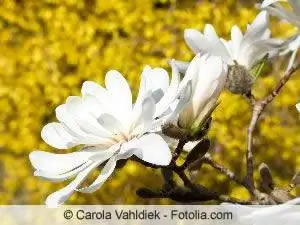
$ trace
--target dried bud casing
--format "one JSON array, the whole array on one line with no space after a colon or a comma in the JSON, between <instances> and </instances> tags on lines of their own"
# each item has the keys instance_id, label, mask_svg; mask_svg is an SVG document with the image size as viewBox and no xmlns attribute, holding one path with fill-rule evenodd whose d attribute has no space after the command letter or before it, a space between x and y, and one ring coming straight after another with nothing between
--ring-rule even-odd
<instances>
[{"instance_id":1,"label":"dried bud casing","mask_svg":"<svg viewBox=\"0 0 300 225\"><path fill-rule=\"evenodd\" d=\"M159 196L159 193L153 191L147 188L141 187L143 188L139 188L136 192L137 195L142 198L154 198Z\"/></svg>"},{"instance_id":2,"label":"dried bud casing","mask_svg":"<svg viewBox=\"0 0 300 225\"><path fill-rule=\"evenodd\" d=\"M190 164L197 160L197 159L201 159L208 151L210 147L210 140L206 139L203 139L193 148L187 156L186 159L185 164L189 165Z\"/></svg>"},{"instance_id":3,"label":"dried bud casing","mask_svg":"<svg viewBox=\"0 0 300 225\"><path fill-rule=\"evenodd\" d=\"M291 195L288 190L284 189L281 189L277 188L279 189L274 189L271 193L270 195L275 202L276 200L276 203L281 204L293 199L294 198L296 197L292 195Z\"/></svg>"},{"instance_id":4,"label":"dried bud casing","mask_svg":"<svg viewBox=\"0 0 300 225\"><path fill-rule=\"evenodd\" d=\"M162 125L162 133L167 136L176 139L181 140L185 139L189 136L189 132L188 131L177 126L173 124L169 123Z\"/></svg>"},{"instance_id":5,"label":"dried bud casing","mask_svg":"<svg viewBox=\"0 0 300 225\"><path fill-rule=\"evenodd\" d=\"M232 93L237 94L243 94L247 95L252 92L251 91L252 86L254 82L254 78L250 73L247 68L241 65L237 64L229 66L227 79L226 86Z\"/></svg>"},{"instance_id":6,"label":"dried bud casing","mask_svg":"<svg viewBox=\"0 0 300 225\"><path fill-rule=\"evenodd\" d=\"M261 178L261 185L264 190L264 191L268 192L273 189L274 189L274 184L271 172L267 164L263 163L261 163L259 167L259 170Z\"/></svg>"}]
</instances>

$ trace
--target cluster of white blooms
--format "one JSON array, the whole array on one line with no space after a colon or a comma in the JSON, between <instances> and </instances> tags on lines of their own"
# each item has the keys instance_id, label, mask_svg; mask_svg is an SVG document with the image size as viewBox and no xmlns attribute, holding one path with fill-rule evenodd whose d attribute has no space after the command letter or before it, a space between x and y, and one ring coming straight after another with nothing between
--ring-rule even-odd
<instances>
[{"instance_id":1,"label":"cluster of white blooms","mask_svg":"<svg viewBox=\"0 0 300 225\"><path fill-rule=\"evenodd\" d=\"M300 1L298 0L288 0L292 8L291 12L286 9L280 4L280 0L266 0L261 4L261 8L266 10L271 14L287 21L296 26L298 30L298 32L287 41L285 45L286 45L282 53L283 54L285 54L291 51L293 53L292 54L288 68L288 69L292 67L294 63L297 53L298 50L300 46L300 36L299 32L300 26ZM285 2L283 1L281 0L281 2Z\"/></svg>"},{"instance_id":2,"label":"cluster of white blooms","mask_svg":"<svg viewBox=\"0 0 300 225\"><path fill-rule=\"evenodd\" d=\"M30 160L35 170L34 175L55 182L75 178L65 187L47 197L46 204L52 206L63 204L75 191L89 193L96 191L112 174L115 169L118 160L136 157L145 162L159 166L169 165L172 159L172 153L168 139L162 133L163 125L169 123L184 129L192 131L200 128L216 106L218 98L224 87L228 87L233 92L247 95L253 82L250 72L251 68L265 57L272 57L277 54L283 42L271 38L268 21L268 11L262 11L248 27L244 35L236 25L231 30L231 40L227 41L218 37L212 25L206 25L203 33L193 29L187 29L183 35L188 45L196 54L193 60L187 63L173 60L170 62L172 69L171 80L165 69L146 66L142 72L139 92L134 104L128 83L118 71L112 70L105 75L105 88L91 81L84 82L81 91L82 96L72 96L67 98L66 102L56 108L56 116L58 121L46 125L41 132L41 136L46 143L58 149L67 149L76 146L82 146L77 152L56 154L40 151L35 151L30 154ZM299 26L299 1L291 1L295 14L289 14L273 1L267 1L261 5L272 13L279 15ZM86 187L82 187L82 184L89 174L100 166L102 167L100 174L93 183ZM241 84L247 85L246 91L241 88ZM184 76L180 77L181 72Z\"/></svg>"}]
</instances>

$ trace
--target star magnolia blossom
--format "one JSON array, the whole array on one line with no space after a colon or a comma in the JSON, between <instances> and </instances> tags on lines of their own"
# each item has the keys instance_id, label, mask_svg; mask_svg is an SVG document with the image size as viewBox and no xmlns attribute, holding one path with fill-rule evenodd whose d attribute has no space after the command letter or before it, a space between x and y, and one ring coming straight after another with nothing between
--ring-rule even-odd
<instances>
[{"instance_id":1,"label":"star magnolia blossom","mask_svg":"<svg viewBox=\"0 0 300 225\"><path fill-rule=\"evenodd\" d=\"M214 108L217 100L225 84L226 79L227 75L227 65L222 61L221 57L205 55L201 56L198 54L191 62L184 76L183 83L191 81L192 88L191 99L180 114L179 119L179 124L181 127L189 129L189 128L196 129L210 112L212 108Z\"/></svg>"},{"instance_id":2,"label":"star magnolia blossom","mask_svg":"<svg viewBox=\"0 0 300 225\"><path fill-rule=\"evenodd\" d=\"M249 206L237 205L227 203L223 203L221 206L225 208L225 209L229 211L234 212L234 216L236 223L233 224L244 225L263 225L267 224L278 225L292 225L297 224L300 220L299 206L300 204L300 198L297 198L280 205L270 206L266 206L262 207L256 206L251 207Z\"/></svg>"},{"instance_id":3,"label":"star magnolia blossom","mask_svg":"<svg viewBox=\"0 0 300 225\"><path fill-rule=\"evenodd\" d=\"M185 29L184 38L187 44L194 53L208 53L211 55L220 56L229 65L235 65L236 62L248 69L251 69L253 65L264 57L267 53L274 54L276 48L282 42L271 38L270 39L271 33L268 28L269 24L267 12L262 11L255 19L251 25L249 25L245 34L242 33L238 26L233 26L231 33L231 40L228 41L218 37L212 25L208 24L204 27L204 32L202 33L194 29ZM189 64L178 60L177 64L181 72L185 72Z\"/></svg>"},{"instance_id":4,"label":"star magnolia blossom","mask_svg":"<svg viewBox=\"0 0 300 225\"><path fill-rule=\"evenodd\" d=\"M264 0L262 4L261 3L261 8L264 9L268 10L269 13L282 19L284 19L295 25L299 28L300 28L300 1L298 0L288 0L293 10L289 11L279 4L278 2L285 2L287 1L279 0Z\"/></svg>"},{"instance_id":5,"label":"star magnolia blossom","mask_svg":"<svg viewBox=\"0 0 300 225\"><path fill-rule=\"evenodd\" d=\"M289 11L279 4L280 0L265 0L261 5L261 9L266 9L269 13L282 19L286 20L300 29L300 1L298 0L289 0L289 2L292 8L293 9ZM293 66L297 53L298 50L300 46L300 35L299 33L294 36L295 37L290 38L284 46L285 50L282 53L283 56L289 52L293 52L289 62L288 69L289 69Z\"/></svg>"},{"instance_id":6,"label":"star magnolia blossom","mask_svg":"<svg viewBox=\"0 0 300 225\"><path fill-rule=\"evenodd\" d=\"M62 204L71 196L74 191L89 193L96 191L109 177L115 169L117 161L121 159L126 159L134 155L146 162L158 165L169 165L171 158L171 153L168 145L161 136L152 132L159 131L163 123L176 117L179 110L187 99L187 87L180 86L180 77L176 68L172 62L172 77L170 83L168 73L160 68L151 69L147 65L142 74L140 88L135 105L132 104L132 94L127 82L119 72L112 70L107 73L105 79L105 88L91 81L85 82L82 87L82 97L72 96L67 99L65 104L56 107L56 117L60 121L48 124L42 129L41 136L46 143L58 149L67 149L82 144L82 149L76 152L64 154L57 154L40 151L35 151L30 154L30 160L35 170L35 175L55 182L62 181L74 177L76 178L62 189L48 196L46 204L50 206L56 206ZM99 176L90 186L81 187L82 183L92 171L102 164L105 164Z\"/></svg>"}]
</instances>

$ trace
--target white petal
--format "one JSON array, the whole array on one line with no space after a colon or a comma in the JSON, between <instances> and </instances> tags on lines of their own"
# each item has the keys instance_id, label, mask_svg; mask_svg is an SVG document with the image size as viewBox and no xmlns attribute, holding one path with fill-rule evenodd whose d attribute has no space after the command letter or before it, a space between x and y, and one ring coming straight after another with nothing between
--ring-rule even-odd
<instances>
[{"instance_id":1,"label":"white petal","mask_svg":"<svg viewBox=\"0 0 300 225\"><path fill-rule=\"evenodd\" d=\"M210 100L212 95L215 91L220 92L220 91L223 87L225 82L226 74L224 70L223 72L223 64L222 60L218 57L209 57L207 60L199 65L198 77L198 81L195 86L194 84L193 96L192 98L194 111L197 115L204 105L205 104Z\"/></svg>"},{"instance_id":2,"label":"white petal","mask_svg":"<svg viewBox=\"0 0 300 225\"><path fill-rule=\"evenodd\" d=\"M83 97L82 97L84 108L88 109L88 110L91 114L93 117L97 118L102 114L106 112L106 111L103 105L99 102L95 96L87 94Z\"/></svg>"},{"instance_id":3,"label":"white petal","mask_svg":"<svg viewBox=\"0 0 300 225\"><path fill-rule=\"evenodd\" d=\"M106 160L110 157L119 149L119 145L114 145L107 149L102 149L98 147L88 147L76 152L64 154L58 154L40 151L36 151L32 152L29 156L31 164L36 170L45 172L50 175L50 174L55 175L63 174L71 171L77 168L91 160L94 161L102 161L102 162Z\"/></svg>"},{"instance_id":4,"label":"white petal","mask_svg":"<svg viewBox=\"0 0 300 225\"><path fill-rule=\"evenodd\" d=\"M146 84L146 87L147 91L151 91L153 92L160 89L161 90L164 92L166 91L169 85L169 77L167 71L161 68L153 68L153 69L149 66L145 66L145 67L142 73L142 79L144 79Z\"/></svg>"},{"instance_id":5,"label":"white petal","mask_svg":"<svg viewBox=\"0 0 300 225\"><path fill-rule=\"evenodd\" d=\"M59 105L56 109L56 115L57 119L61 122L66 131L73 137L74 141L78 144L98 144L103 143L105 142L107 138L103 138L99 135L102 135L102 131L98 136L98 132L96 136L83 130L82 131L82 127L86 127L86 126L85 122L81 119L75 118L74 111L72 112L74 113L70 113L67 108L67 104ZM66 100L69 101L74 98L79 98L77 97L70 97ZM93 123L95 122L91 122L89 123ZM80 124L81 126L78 125Z\"/></svg>"},{"instance_id":6,"label":"white petal","mask_svg":"<svg viewBox=\"0 0 300 225\"><path fill-rule=\"evenodd\" d=\"M227 66L223 62L220 57L213 56L207 57L203 56L201 57L196 57L192 60L186 73L186 77L189 77L192 83L192 95L190 103L186 106L180 114L179 121L180 119L180 125L186 128L188 128L194 123L197 118L200 120L199 116L207 111L207 106L211 106L213 102L215 102L219 96L225 84L227 73Z\"/></svg>"},{"instance_id":7,"label":"white petal","mask_svg":"<svg viewBox=\"0 0 300 225\"><path fill-rule=\"evenodd\" d=\"M107 89L112 96L115 102L111 102L113 108L117 103L117 107L118 111L117 110L113 111L117 114L121 121L128 121L132 108L132 96L130 88L126 80L119 72L115 70L110 70L112 71L107 72L105 79L105 84Z\"/></svg>"},{"instance_id":8,"label":"white petal","mask_svg":"<svg viewBox=\"0 0 300 225\"><path fill-rule=\"evenodd\" d=\"M174 62L177 67L179 71L179 72L184 74L186 71L189 65L189 62L182 61L176 60Z\"/></svg>"},{"instance_id":9,"label":"white petal","mask_svg":"<svg viewBox=\"0 0 300 225\"><path fill-rule=\"evenodd\" d=\"M69 96L66 103L66 107L69 113L80 127L80 128L88 134L92 135L99 138L101 141L100 137L104 138L106 137L110 137L111 135L112 134L105 129L98 123L97 124L97 119L91 114L85 104L83 104L83 100L79 97L74 97L70 98Z\"/></svg>"},{"instance_id":10,"label":"white petal","mask_svg":"<svg viewBox=\"0 0 300 225\"><path fill-rule=\"evenodd\" d=\"M241 42L243 38L243 35L241 31L238 26L233 26L231 30L232 52L234 60L235 59L237 59L239 50L240 48Z\"/></svg>"},{"instance_id":11,"label":"white petal","mask_svg":"<svg viewBox=\"0 0 300 225\"><path fill-rule=\"evenodd\" d=\"M92 161L88 161L86 162L80 166L68 172L60 174L56 174L50 173L45 171L37 170L34 172L34 176L40 177L50 181L53 182L58 182L63 181L69 179L73 177L85 169L93 163Z\"/></svg>"},{"instance_id":12,"label":"white petal","mask_svg":"<svg viewBox=\"0 0 300 225\"><path fill-rule=\"evenodd\" d=\"M250 26L249 26L245 35L245 38L248 38L252 40L257 40L264 35L265 31L268 29L269 21L268 13L265 11L261 11L256 17Z\"/></svg>"},{"instance_id":13,"label":"white petal","mask_svg":"<svg viewBox=\"0 0 300 225\"><path fill-rule=\"evenodd\" d=\"M250 69L253 63L259 59L258 57L255 59L252 58L252 52L256 51L255 47L256 47L254 43L259 43L259 41L267 40L270 36L270 32L268 28L269 24L269 20L267 11L261 11L257 16L251 25L249 26L241 43L239 51L236 59L237 59L238 63L245 66L246 68ZM266 46L257 46L257 49L261 47L268 47Z\"/></svg>"},{"instance_id":14,"label":"white petal","mask_svg":"<svg viewBox=\"0 0 300 225\"><path fill-rule=\"evenodd\" d=\"M108 97L108 93L107 90L98 84L94 82L90 81L85 81L82 86L81 92L83 96L87 95L91 95L95 97L99 100L104 99Z\"/></svg>"},{"instance_id":15,"label":"white petal","mask_svg":"<svg viewBox=\"0 0 300 225\"><path fill-rule=\"evenodd\" d=\"M100 173L96 180L90 185L88 187L80 188L82 189L77 189L77 191L85 193L92 193L99 189L108 178L110 177L114 170L116 166L116 162L121 159L127 159L131 157L136 151L136 149L133 149L126 151L122 154L118 154L114 156L112 156L103 168Z\"/></svg>"},{"instance_id":16,"label":"white petal","mask_svg":"<svg viewBox=\"0 0 300 225\"><path fill-rule=\"evenodd\" d=\"M41 136L42 138L45 142L53 147L60 149L67 149L77 145L77 144L73 137L67 132L62 124L58 123L50 123L46 125L43 128L41 132Z\"/></svg>"},{"instance_id":17,"label":"white petal","mask_svg":"<svg viewBox=\"0 0 300 225\"><path fill-rule=\"evenodd\" d=\"M294 12L290 11L289 11L285 8L279 4L275 4L277 5L267 7L266 9L271 15L276 16L281 19L286 20L291 23L296 25L296 26L300 27L300 24L299 13L295 14Z\"/></svg>"},{"instance_id":18,"label":"white petal","mask_svg":"<svg viewBox=\"0 0 300 225\"><path fill-rule=\"evenodd\" d=\"M149 90L152 88L147 87L147 75L151 69L151 67L149 66L145 66L141 75L141 79L140 83L139 90L135 103L133 107L133 116L135 119L135 116L141 107L143 101L149 94Z\"/></svg>"},{"instance_id":19,"label":"white petal","mask_svg":"<svg viewBox=\"0 0 300 225\"><path fill-rule=\"evenodd\" d=\"M78 189L77 190L77 191L85 193L90 193L94 192L100 188L104 182L108 179L115 169L117 160L116 161L116 156L112 156L114 157L111 157L101 171L100 175L97 178L90 186Z\"/></svg>"},{"instance_id":20,"label":"white petal","mask_svg":"<svg viewBox=\"0 0 300 225\"><path fill-rule=\"evenodd\" d=\"M88 161L90 156L97 153L77 152L76 152L65 154L58 154L40 151L35 151L31 153L30 153L29 157L32 165L36 170L39 170L53 174L60 174L68 172L82 165Z\"/></svg>"},{"instance_id":21,"label":"white petal","mask_svg":"<svg viewBox=\"0 0 300 225\"><path fill-rule=\"evenodd\" d=\"M207 24L204 29L204 34L207 39L210 40L213 45L210 47L212 47L210 51L207 52L210 53L211 51L211 54L216 56L220 56L222 57L224 61L229 62L231 61L231 58L227 50L219 38L214 28L211 24Z\"/></svg>"},{"instance_id":22,"label":"white petal","mask_svg":"<svg viewBox=\"0 0 300 225\"><path fill-rule=\"evenodd\" d=\"M140 114L138 115L136 115L136 122L132 123L132 130L131 135L133 136L138 135L150 130L153 122L154 120L155 107L155 102L153 98L152 97L148 97L143 101L140 111L139 109Z\"/></svg>"},{"instance_id":23,"label":"white petal","mask_svg":"<svg viewBox=\"0 0 300 225\"><path fill-rule=\"evenodd\" d=\"M140 151L139 153L135 153L137 157L138 157L144 161L152 164L159 165L169 165L171 161L172 155L167 143L164 141L162 137L156 134L149 134L141 137L135 140L133 140L129 145L128 143L128 148L135 149L139 149Z\"/></svg>"},{"instance_id":24,"label":"white petal","mask_svg":"<svg viewBox=\"0 0 300 225\"><path fill-rule=\"evenodd\" d=\"M143 101L142 110L142 119L141 117L142 122L146 128L151 124L154 118L155 108L155 103L153 99L151 98L147 98Z\"/></svg>"},{"instance_id":25,"label":"white petal","mask_svg":"<svg viewBox=\"0 0 300 225\"><path fill-rule=\"evenodd\" d=\"M264 0L262 4L261 3L261 8L264 8L269 6L270 5L275 3L276 2L280 1L281 0Z\"/></svg>"},{"instance_id":26,"label":"white petal","mask_svg":"<svg viewBox=\"0 0 300 225\"><path fill-rule=\"evenodd\" d=\"M112 115L105 113L101 115L97 118L98 123L106 129L113 133L115 135L119 134L120 133L127 133L127 132L124 126L123 126L121 121L120 121Z\"/></svg>"},{"instance_id":27,"label":"white petal","mask_svg":"<svg viewBox=\"0 0 300 225\"><path fill-rule=\"evenodd\" d=\"M65 125L68 129L68 131L71 131L71 135L76 137L77 138L83 138L87 136L87 133L82 130L76 122L71 114L68 112L66 104L61 104L63 105L58 106L55 111L56 111L56 116L59 121Z\"/></svg>"},{"instance_id":28,"label":"white petal","mask_svg":"<svg viewBox=\"0 0 300 225\"><path fill-rule=\"evenodd\" d=\"M87 81L82 85L82 89L81 91L84 99L88 96L93 96L96 100L97 98L97 107L99 107L98 110L100 113L107 112L113 112L115 109L115 107L112 107L112 102L114 102L114 99L107 89L106 89L94 82L88 81Z\"/></svg>"},{"instance_id":29,"label":"white petal","mask_svg":"<svg viewBox=\"0 0 300 225\"><path fill-rule=\"evenodd\" d=\"M64 203L74 192L82 183L93 169L94 169L100 164L97 162L95 162L84 170L80 172L74 180L69 184L65 187L60 190L53 193L47 197L46 201L46 205L49 207L56 207Z\"/></svg>"},{"instance_id":30,"label":"white petal","mask_svg":"<svg viewBox=\"0 0 300 225\"><path fill-rule=\"evenodd\" d=\"M290 70L294 65L294 63L296 59L298 49L297 49L293 51L288 64L287 70Z\"/></svg>"},{"instance_id":31,"label":"white petal","mask_svg":"<svg viewBox=\"0 0 300 225\"><path fill-rule=\"evenodd\" d=\"M174 124L178 122L178 118L181 112L186 106L189 102L191 98L192 90L192 83L190 80L187 85L181 90L179 92L179 98L174 102L170 106L170 113L167 114L163 116L159 119L155 121L155 122L152 126L152 131L155 132L160 132L161 130L162 125L166 123L166 122L170 123L174 123Z\"/></svg>"},{"instance_id":32,"label":"white petal","mask_svg":"<svg viewBox=\"0 0 300 225\"><path fill-rule=\"evenodd\" d=\"M170 64L171 64L172 70L172 78L169 86L165 94L156 106L156 109L154 117L159 117L169 108L171 103L175 100L178 95L178 92L180 80L180 75L178 70L174 62L174 60L172 60Z\"/></svg>"},{"instance_id":33,"label":"white petal","mask_svg":"<svg viewBox=\"0 0 300 225\"><path fill-rule=\"evenodd\" d=\"M208 53L212 55L221 56L226 62L231 63L231 59L229 54L227 50L216 34L214 28L210 24L206 24L204 32L204 35L196 30L192 29L186 29L184 33L184 37L186 42L191 49L196 53Z\"/></svg>"},{"instance_id":34,"label":"white petal","mask_svg":"<svg viewBox=\"0 0 300 225\"><path fill-rule=\"evenodd\" d=\"M191 49L194 53L198 53L202 51L202 49L200 47L201 43L202 43L204 38L202 33L198 31L195 29L185 29L184 32L184 38L186 42L186 43ZM203 44L204 46L204 43Z\"/></svg>"}]
</instances>

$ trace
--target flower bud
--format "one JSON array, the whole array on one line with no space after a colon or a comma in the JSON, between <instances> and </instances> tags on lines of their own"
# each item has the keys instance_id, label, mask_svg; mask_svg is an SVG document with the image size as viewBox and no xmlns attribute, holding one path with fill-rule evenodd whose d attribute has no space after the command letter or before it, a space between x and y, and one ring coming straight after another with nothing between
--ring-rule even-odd
<instances>
[{"instance_id":1,"label":"flower bud","mask_svg":"<svg viewBox=\"0 0 300 225\"><path fill-rule=\"evenodd\" d=\"M192 91L190 100L180 114L179 119L179 126L186 129L195 130L199 130L209 117L216 105L217 100L225 84L227 73L227 68L226 64L222 61L220 57L204 55L200 57L199 53L190 63L185 75L183 79L183 84L191 81Z\"/></svg>"}]
</instances>

